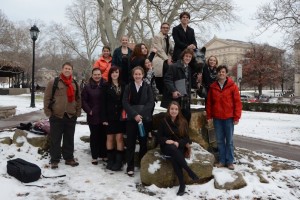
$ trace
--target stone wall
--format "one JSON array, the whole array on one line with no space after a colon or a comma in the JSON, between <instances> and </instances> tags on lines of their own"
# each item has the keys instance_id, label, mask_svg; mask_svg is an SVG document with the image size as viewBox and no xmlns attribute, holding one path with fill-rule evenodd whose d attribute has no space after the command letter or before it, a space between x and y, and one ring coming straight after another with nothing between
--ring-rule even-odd
<instances>
[{"instance_id":1,"label":"stone wall","mask_svg":"<svg viewBox=\"0 0 300 200\"><path fill-rule=\"evenodd\" d=\"M4 119L15 115L16 113L16 107L18 106L0 106L0 119Z\"/></svg>"}]
</instances>

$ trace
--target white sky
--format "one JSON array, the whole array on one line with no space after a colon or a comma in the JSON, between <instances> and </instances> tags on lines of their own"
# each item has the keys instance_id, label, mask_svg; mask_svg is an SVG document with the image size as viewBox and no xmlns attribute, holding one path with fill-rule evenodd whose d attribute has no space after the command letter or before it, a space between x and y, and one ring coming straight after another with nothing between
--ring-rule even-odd
<instances>
[{"instance_id":1,"label":"white sky","mask_svg":"<svg viewBox=\"0 0 300 200\"><path fill-rule=\"evenodd\" d=\"M274 46L278 46L280 45L282 34L274 34L271 30L257 37L253 37L253 34L257 33L256 22L252 19L256 11L257 7L263 3L270 1L271 0L253 0L249 1L241 0L233 0L233 2L238 9L237 9L236 13L241 22L232 23L232 25L226 27L211 33L212 37L215 35L220 38L227 39L234 39L244 41L249 41L249 40L261 43L268 43ZM0 8L10 20L15 21L25 21L29 19L36 20L41 20L47 23L52 21L57 22L65 22L65 10L66 6L71 4L73 0L1 0ZM208 38L209 41L212 38Z\"/></svg>"}]
</instances>

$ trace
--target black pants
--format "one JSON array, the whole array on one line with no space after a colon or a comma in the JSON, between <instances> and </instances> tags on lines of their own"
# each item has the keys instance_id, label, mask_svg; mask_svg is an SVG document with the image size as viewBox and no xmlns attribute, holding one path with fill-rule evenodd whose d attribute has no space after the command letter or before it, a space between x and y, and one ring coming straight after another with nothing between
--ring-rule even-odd
<instances>
[{"instance_id":1,"label":"black pants","mask_svg":"<svg viewBox=\"0 0 300 200\"><path fill-rule=\"evenodd\" d=\"M147 151L147 134L150 130L150 129L152 122L143 122L146 134L146 136L144 137L140 137L139 131L138 128L138 123L135 121L127 121L126 124L126 136L127 134L126 143L126 160L128 169L133 170L134 170L134 158L136 143L136 139L138 139L140 147L139 154L139 161L140 161Z\"/></svg>"},{"instance_id":2,"label":"black pants","mask_svg":"<svg viewBox=\"0 0 300 200\"><path fill-rule=\"evenodd\" d=\"M77 117L75 116L70 118L65 114L63 118L59 118L54 116L51 116L49 120L50 122L50 150L51 162L59 162L61 158L61 154L65 160L73 159L75 157L73 156L74 150L74 136ZM63 138L62 147L61 146L61 141Z\"/></svg>"},{"instance_id":3,"label":"black pants","mask_svg":"<svg viewBox=\"0 0 300 200\"><path fill-rule=\"evenodd\" d=\"M101 124L96 124L98 125L89 125L90 133L90 146L92 157L92 159L102 158L106 158L107 157L106 138L106 133L105 126Z\"/></svg>"},{"instance_id":4,"label":"black pants","mask_svg":"<svg viewBox=\"0 0 300 200\"><path fill-rule=\"evenodd\" d=\"M166 155L171 157L170 160L171 160L174 171L178 178L179 182L179 183L181 186L185 184L184 182L183 173L183 169L185 169L189 175L190 176L194 176L194 172L189 168L186 161L184 157L184 149L180 149L178 148L173 144L165 144L161 149L162 152Z\"/></svg>"}]
</instances>

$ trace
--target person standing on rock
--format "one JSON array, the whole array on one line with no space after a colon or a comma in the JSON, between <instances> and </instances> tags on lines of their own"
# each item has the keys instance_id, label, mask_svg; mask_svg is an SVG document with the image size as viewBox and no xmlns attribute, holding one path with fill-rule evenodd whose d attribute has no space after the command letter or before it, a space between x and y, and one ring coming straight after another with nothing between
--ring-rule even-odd
<instances>
[{"instance_id":1,"label":"person standing on rock","mask_svg":"<svg viewBox=\"0 0 300 200\"><path fill-rule=\"evenodd\" d=\"M241 117L242 105L238 88L231 78L228 77L228 69L226 65L221 65L217 67L217 81L211 84L207 97L206 108L208 124L213 123L216 135L219 152L219 163L215 165L218 167L223 167L227 166L229 170L234 170L234 150L233 141L234 125L238 124Z\"/></svg>"},{"instance_id":2,"label":"person standing on rock","mask_svg":"<svg viewBox=\"0 0 300 200\"><path fill-rule=\"evenodd\" d=\"M50 155L51 159L50 161L52 170L58 168L58 164L60 161L62 155L66 165L69 165L74 167L80 165L74 158L74 136L77 117L79 117L81 113L81 101L79 88L72 76L73 70L73 64L67 62L62 65L62 69L61 73L58 78L49 82L45 90L44 99L44 111L46 116L49 117L50 125ZM56 87L55 85L55 80L58 80ZM62 141L62 147L60 146Z\"/></svg>"},{"instance_id":3,"label":"person standing on rock","mask_svg":"<svg viewBox=\"0 0 300 200\"><path fill-rule=\"evenodd\" d=\"M162 120L158 130L158 139L162 153L170 157L174 171L178 178L179 182L179 189L177 193L178 196L182 196L185 192L185 184L183 174L183 169L185 170L193 181L200 181L199 177L189 168L185 159L185 148L190 149L189 146L190 140L188 134L188 124L186 120L182 115L179 103L173 100L168 107L166 117ZM190 154L190 150L186 153Z\"/></svg>"}]
</instances>

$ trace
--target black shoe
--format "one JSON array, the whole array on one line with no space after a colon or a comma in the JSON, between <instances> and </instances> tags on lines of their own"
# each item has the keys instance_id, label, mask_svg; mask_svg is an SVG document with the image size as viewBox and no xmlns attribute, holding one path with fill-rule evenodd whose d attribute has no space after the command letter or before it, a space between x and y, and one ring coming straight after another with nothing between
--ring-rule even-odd
<instances>
[{"instance_id":1,"label":"black shoe","mask_svg":"<svg viewBox=\"0 0 300 200\"><path fill-rule=\"evenodd\" d=\"M107 157L108 159L106 169L112 170L112 168L115 162L115 150L108 150L107 153Z\"/></svg>"},{"instance_id":2,"label":"black shoe","mask_svg":"<svg viewBox=\"0 0 300 200\"><path fill-rule=\"evenodd\" d=\"M183 186L180 186L178 192L177 191L177 196L183 196L185 192L185 185L181 185Z\"/></svg>"}]
</instances>

